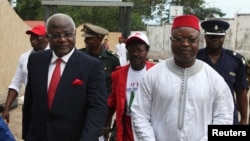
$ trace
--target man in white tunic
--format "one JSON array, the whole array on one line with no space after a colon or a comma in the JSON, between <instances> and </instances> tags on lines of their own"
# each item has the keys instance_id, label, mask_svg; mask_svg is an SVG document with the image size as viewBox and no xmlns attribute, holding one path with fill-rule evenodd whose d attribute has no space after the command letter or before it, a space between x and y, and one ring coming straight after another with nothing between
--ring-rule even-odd
<instances>
[{"instance_id":1,"label":"man in white tunic","mask_svg":"<svg viewBox=\"0 0 250 141\"><path fill-rule=\"evenodd\" d=\"M196 59L196 55L198 51L199 47L200 28L198 18L192 15L184 15L175 18L174 21L171 32L171 48L173 53L173 57L159 63L147 72L140 84L139 89L132 106L132 122L135 139L141 141L207 141L208 125L219 124L233 124L233 99L229 88L222 77L213 69L205 63Z\"/></svg>"},{"instance_id":2,"label":"man in white tunic","mask_svg":"<svg viewBox=\"0 0 250 141\"><path fill-rule=\"evenodd\" d=\"M126 65L127 63L127 51L126 46L123 40L123 37L119 37L119 42L120 43L116 44L116 50L115 51L119 58L120 64L122 66Z\"/></svg>"}]
</instances>

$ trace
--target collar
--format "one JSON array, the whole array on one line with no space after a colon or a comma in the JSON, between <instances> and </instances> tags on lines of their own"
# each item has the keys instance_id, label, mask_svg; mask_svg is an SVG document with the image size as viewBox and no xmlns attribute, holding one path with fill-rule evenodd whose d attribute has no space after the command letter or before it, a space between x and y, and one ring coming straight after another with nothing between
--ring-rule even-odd
<instances>
[{"instance_id":1,"label":"collar","mask_svg":"<svg viewBox=\"0 0 250 141\"><path fill-rule=\"evenodd\" d=\"M97 56L99 59L104 58L108 58L108 55L106 49L102 48L101 51L102 52L98 55Z\"/></svg>"},{"instance_id":2,"label":"collar","mask_svg":"<svg viewBox=\"0 0 250 141\"><path fill-rule=\"evenodd\" d=\"M65 64L66 63L67 63L69 59L75 50L75 48L73 48L70 52L62 57L61 58ZM53 52L55 51L52 51L52 56L51 63L55 63L55 61L60 57L56 56L57 55Z\"/></svg>"},{"instance_id":3,"label":"collar","mask_svg":"<svg viewBox=\"0 0 250 141\"><path fill-rule=\"evenodd\" d=\"M194 64L192 64L194 65L188 68L184 68L180 67L175 64L174 59L172 56L171 58L170 58L166 60L166 64L170 71L171 71L175 74L179 76L183 76L184 73L185 75L185 76L189 77L196 74L198 72L202 69L204 62L200 60L196 59Z\"/></svg>"},{"instance_id":4,"label":"collar","mask_svg":"<svg viewBox=\"0 0 250 141\"><path fill-rule=\"evenodd\" d=\"M220 53L219 59L225 60L226 57L225 54L226 53L224 48L221 49L221 55ZM205 48L205 55L206 59L205 57L206 60L210 59L208 53L207 52L207 48Z\"/></svg>"}]
</instances>

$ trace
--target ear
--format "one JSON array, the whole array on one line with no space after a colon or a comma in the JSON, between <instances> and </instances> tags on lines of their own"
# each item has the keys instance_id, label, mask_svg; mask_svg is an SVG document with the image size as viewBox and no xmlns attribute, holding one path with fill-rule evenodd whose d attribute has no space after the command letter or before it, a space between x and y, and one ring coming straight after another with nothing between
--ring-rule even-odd
<instances>
[{"instance_id":1,"label":"ear","mask_svg":"<svg viewBox=\"0 0 250 141\"><path fill-rule=\"evenodd\" d=\"M49 38L50 37L46 34L44 37L44 39L47 43L49 39Z\"/></svg>"}]
</instances>

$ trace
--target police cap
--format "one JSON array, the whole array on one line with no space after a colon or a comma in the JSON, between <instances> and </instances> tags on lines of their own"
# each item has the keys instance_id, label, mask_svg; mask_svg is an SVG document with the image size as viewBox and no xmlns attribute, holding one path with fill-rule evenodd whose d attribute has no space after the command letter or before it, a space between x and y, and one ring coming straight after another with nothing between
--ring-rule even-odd
<instances>
[{"instance_id":1,"label":"police cap","mask_svg":"<svg viewBox=\"0 0 250 141\"><path fill-rule=\"evenodd\" d=\"M99 26L98 26L91 24L87 23L89 24L85 24L84 23L83 28L81 31L85 32L81 35L84 37L99 37L107 35L109 32L109 31Z\"/></svg>"},{"instance_id":2,"label":"police cap","mask_svg":"<svg viewBox=\"0 0 250 141\"><path fill-rule=\"evenodd\" d=\"M206 20L208 21L204 21L201 23L201 27L205 30L205 34L208 35L224 35L226 34L226 30L230 27L229 23L224 21L218 20Z\"/></svg>"}]
</instances>

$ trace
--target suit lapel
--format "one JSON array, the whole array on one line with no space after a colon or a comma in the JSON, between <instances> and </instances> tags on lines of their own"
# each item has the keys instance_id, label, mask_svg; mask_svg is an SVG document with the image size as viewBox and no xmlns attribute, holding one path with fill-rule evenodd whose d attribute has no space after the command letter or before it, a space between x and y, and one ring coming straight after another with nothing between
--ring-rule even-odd
<instances>
[{"instance_id":1,"label":"suit lapel","mask_svg":"<svg viewBox=\"0 0 250 141\"><path fill-rule=\"evenodd\" d=\"M57 90L54 98L54 102L53 102L51 110L55 109L52 107L55 107L60 106L60 102L63 101L65 94L70 91L67 91L67 86L68 88L70 84L71 85L72 78L73 78L78 74L75 74L79 71L77 71L78 67L78 63L79 63L78 59L79 55L79 51L78 53L76 49L69 59L62 74Z\"/></svg>"},{"instance_id":2,"label":"suit lapel","mask_svg":"<svg viewBox=\"0 0 250 141\"><path fill-rule=\"evenodd\" d=\"M45 94L42 97L44 104L45 105L47 106L48 104L48 100L47 102L48 96L48 90L47 92L48 87L47 89L48 83L48 72L49 68L48 70L51 61L52 55L52 50L48 49L50 50L46 50L41 59L43 60L41 64L38 64L42 66L40 72L41 70L41 79L40 83L42 83L41 86L42 88L40 89L44 92L41 92Z\"/></svg>"},{"instance_id":3,"label":"suit lapel","mask_svg":"<svg viewBox=\"0 0 250 141\"><path fill-rule=\"evenodd\" d=\"M121 108L123 112L126 104L126 90L127 86L126 88L127 83L128 71L130 65L128 65L121 71L120 72L120 77L121 77L119 82L121 82L121 84L119 86L121 90L120 94L119 92L120 96L120 98Z\"/></svg>"}]
</instances>

